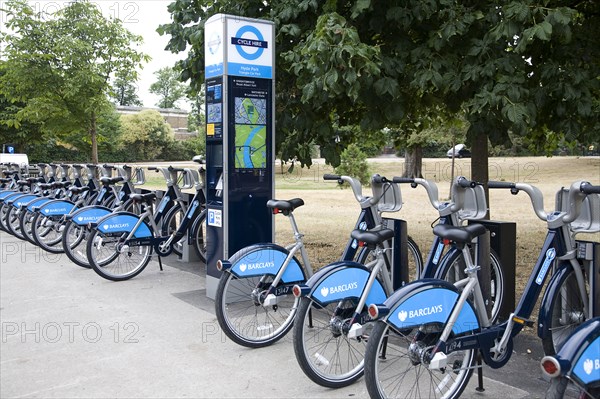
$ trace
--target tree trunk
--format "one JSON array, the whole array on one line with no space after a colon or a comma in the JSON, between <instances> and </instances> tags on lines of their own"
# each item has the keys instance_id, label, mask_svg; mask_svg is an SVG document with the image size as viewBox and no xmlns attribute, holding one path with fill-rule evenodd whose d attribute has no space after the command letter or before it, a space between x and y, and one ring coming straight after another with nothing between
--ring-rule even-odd
<instances>
[{"instance_id":1,"label":"tree trunk","mask_svg":"<svg viewBox=\"0 0 600 399\"><path fill-rule=\"evenodd\" d=\"M488 205L488 212L486 218L489 219L489 193L487 185L489 178L488 151L488 134L479 134L474 139L472 143L472 149L471 178L474 181L484 184L486 202Z\"/></svg>"},{"instance_id":2,"label":"tree trunk","mask_svg":"<svg viewBox=\"0 0 600 399\"><path fill-rule=\"evenodd\" d=\"M92 150L91 158L91 162L94 164L98 164L98 149L97 140L96 121L96 117L95 112L92 112L91 116L90 121L89 133L91 138L91 152Z\"/></svg>"},{"instance_id":3,"label":"tree trunk","mask_svg":"<svg viewBox=\"0 0 600 399\"><path fill-rule=\"evenodd\" d=\"M412 148L405 150L405 169L402 177L415 178L422 178L422 163L423 151L421 146Z\"/></svg>"}]
</instances>

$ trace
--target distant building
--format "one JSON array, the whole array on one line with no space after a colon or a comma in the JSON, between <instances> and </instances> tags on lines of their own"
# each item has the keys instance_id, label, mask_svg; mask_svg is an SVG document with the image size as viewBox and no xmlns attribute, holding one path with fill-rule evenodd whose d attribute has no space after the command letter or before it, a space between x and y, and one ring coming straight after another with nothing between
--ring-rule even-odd
<instances>
[{"instance_id":1,"label":"distant building","mask_svg":"<svg viewBox=\"0 0 600 399\"><path fill-rule=\"evenodd\" d=\"M188 114L189 114L186 110L174 109L153 108L147 107L123 106L116 105L116 109L119 114L136 114L145 110L156 110L163 116L165 120L172 128L174 132L174 138L180 140L186 140L197 136L197 132L190 132L187 130Z\"/></svg>"}]
</instances>

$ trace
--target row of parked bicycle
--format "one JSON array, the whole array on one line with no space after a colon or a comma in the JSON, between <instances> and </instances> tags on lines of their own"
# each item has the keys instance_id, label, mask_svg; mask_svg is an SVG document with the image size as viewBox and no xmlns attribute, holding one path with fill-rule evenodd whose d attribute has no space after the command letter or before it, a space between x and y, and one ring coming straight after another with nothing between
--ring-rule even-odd
<instances>
[{"instance_id":1,"label":"row of parked bicycle","mask_svg":"<svg viewBox=\"0 0 600 399\"><path fill-rule=\"evenodd\" d=\"M598 243L575 240L578 233L596 233L600 231L600 187L580 180L557 192L555 211L545 212L542 191L526 183L489 182L489 189L508 189L513 195L523 191L529 195L535 214L547 224L548 233L517 308L508 317L500 315L507 285L499 256L490 248L488 230L476 221L486 217L487 205L483 186L460 176L453 184L451 201L439 201L436 183L422 179L388 178L375 174L371 180L372 196L364 196L359 181L348 176L325 175L324 179L349 184L360 207L360 214L340 260L313 273L293 212L304 204L302 199L270 200L266 206L290 219L294 241L286 247L267 243L244 248L227 260L218 261L217 267L223 272L216 294L215 309L220 326L230 339L240 345L255 348L273 344L292 330L295 354L302 371L316 383L329 388L343 387L353 383L364 375L371 398L456 398L461 395L474 371L478 371L482 387L482 361L493 369L505 366L513 353L513 339L525 326L534 327L531 316L542 289L546 287L536 325L546 355L541 368L552 380L548 393L552 398L573 394L581 398L598 398L600 394L600 317L600 272ZM382 217L382 213L399 211L402 205L400 184L423 187L439 217L433 229L433 244L423 263L417 244L406 233L402 222Z\"/></svg>"},{"instance_id":2,"label":"row of parked bicycle","mask_svg":"<svg viewBox=\"0 0 600 399\"><path fill-rule=\"evenodd\" d=\"M489 188L528 193L536 215L547 223L548 233L518 306L507 318L500 315L507 285L500 258L489 246L488 230L476 221L484 218L488 210L482 185L459 176L453 183L451 201L439 201L436 183L422 179L388 178L375 174L371 180L372 196L363 195L360 183L350 176L324 175L325 179L349 184L360 207L359 217L339 261L313 272L293 211L304 204L301 199L269 201L265 206L288 217L295 241L285 248L272 243L254 245L217 264L223 273L216 293L215 310L222 329L235 343L252 348L273 344L292 330L296 357L304 373L319 385L336 388L352 384L364 374L371 397L460 397L475 369L482 375L481 360L494 369L506 365L512 354L513 338L526 326L533 326L530 316L545 285L536 326L544 348L543 370L553 378L548 397L559 397L575 391L580 397L596 398L600 393L600 330L599 275L597 244L576 240L576 234L600 232L600 187L580 181L558 191L555 211L545 212L541 190L524 183L489 182ZM16 165L3 165L0 192L0 228L53 253L65 252L76 265L92 268L101 276L111 280L126 280L142 272L155 251L160 265L161 256L183 252L185 244L193 246L202 261L206 261L205 208L202 168L149 167L163 174L167 187L156 206L157 192L142 192L134 187L145 183L144 170L127 166L40 164L22 169ZM433 242L424 262L417 244L407 234L402 222L382 216L402 209L400 185L422 186L440 217L433 229ZM187 201L181 190L195 188L195 194Z\"/></svg>"},{"instance_id":3,"label":"row of parked bicycle","mask_svg":"<svg viewBox=\"0 0 600 399\"><path fill-rule=\"evenodd\" d=\"M201 261L205 261L206 251L205 228L205 196L203 186L203 168L176 168L169 166L148 167L148 170L163 174L166 185L166 190L152 192L135 188L145 183L145 171L141 167L83 164L47 164L41 163L34 166L11 164L0 165L2 176L0 180L0 228L21 239L26 240L51 253L64 253L78 266L92 268L102 277L116 281L132 278L143 270L155 251L162 271L161 257L174 253L181 255L188 245L194 248ZM194 189L194 195L185 194L185 189ZM193 160L202 164L202 159L198 157ZM157 206L153 205L161 193Z\"/></svg>"}]
</instances>

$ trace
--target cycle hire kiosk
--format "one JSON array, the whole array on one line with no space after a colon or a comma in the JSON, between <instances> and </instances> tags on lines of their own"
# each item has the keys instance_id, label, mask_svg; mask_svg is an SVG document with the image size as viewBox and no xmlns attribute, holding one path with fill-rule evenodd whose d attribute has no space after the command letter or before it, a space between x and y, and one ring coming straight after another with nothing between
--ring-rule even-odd
<instances>
[{"instance_id":1,"label":"cycle hire kiosk","mask_svg":"<svg viewBox=\"0 0 600 399\"><path fill-rule=\"evenodd\" d=\"M205 80L207 228L207 258L206 295L214 300L221 272L216 269L216 262L220 259L227 259L242 248L256 243L273 241L273 215L266 206L266 202L273 197L274 189L273 163L274 145L274 23L267 21L222 14L216 14L205 22Z\"/></svg>"}]
</instances>

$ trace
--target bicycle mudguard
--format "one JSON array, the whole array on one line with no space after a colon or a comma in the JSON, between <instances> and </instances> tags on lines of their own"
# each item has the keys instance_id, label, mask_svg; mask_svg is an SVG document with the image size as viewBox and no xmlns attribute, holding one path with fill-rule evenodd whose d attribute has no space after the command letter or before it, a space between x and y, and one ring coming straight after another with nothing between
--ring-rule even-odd
<instances>
[{"instance_id":1,"label":"bicycle mudguard","mask_svg":"<svg viewBox=\"0 0 600 399\"><path fill-rule=\"evenodd\" d=\"M86 207L75 210L72 214L68 215L67 219L72 220L75 224L80 225L86 225L90 223L95 223L100 219L112 213L111 209L107 207L96 205L91 205Z\"/></svg>"},{"instance_id":2,"label":"bicycle mudguard","mask_svg":"<svg viewBox=\"0 0 600 399\"><path fill-rule=\"evenodd\" d=\"M12 202L12 206L18 209L19 208L23 205L25 205L38 198L39 198L38 195L31 194L27 194L13 199Z\"/></svg>"},{"instance_id":3,"label":"bicycle mudguard","mask_svg":"<svg viewBox=\"0 0 600 399\"><path fill-rule=\"evenodd\" d=\"M561 370L564 374L576 379L581 385L592 385L592 383L600 383L600 317L596 317L585 322L576 329L565 342L555 357L561 365Z\"/></svg>"},{"instance_id":4,"label":"bicycle mudguard","mask_svg":"<svg viewBox=\"0 0 600 399\"><path fill-rule=\"evenodd\" d=\"M382 319L387 323L399 329L415 328L422 324L435 322L445 324L451 313L460 295L459 291L451 284L443 280L431 279L424 279L407 284L399 289L385 301L383 307L387 308L390 312ZM459 334L479 329L479 322L471 304L468 300L464 305L452 330L455 334Z\"/></svg>"},{"instance_id":5,"label":"bicycle mudguard","mask_svg":"<svg viewBox=\"0 0 600 399\"><path fill-rule=\"evenodd\" d=\"M538 320L538 335L541 339L547 337L549 333L549 329L551 325L552 317L551 299L559 295L560 285L559 283L566 274L573 272L573 266L568 262L564 262L562 266L560 266L552 276L550 282L549 282L540 305Z\"/></svg>"},{"instance_id":6,"label":"bicycle mudguard","mask_svg":"<svg viewBox=\"0 0 600 399\"><path fill-rule=\"evenodd\" d=\"M38 212L45 216L56 216L65 215L71 213L75 207L75 205L73 202L65 200L53 200L43 204L39 209Z\"/></svg>"},{"instance_id":7,"label":"bicycle mudguard","mask_svg":"<svg viewBox=\"0 0 600 399\"><path fill-rule=\"evenodd\" d=\"M274 276L279 272L289 253L289 251L282 247L271 243L266 243L262 244L256 244L242 249L234 254L229 260L232 266L229 270L234 275L239 278L246 278L255 276L270 275ZM300 282L306 281L306 277L303 269L300 265L297 259L293 257L284 272L281 279L283 283Z\"/></svg>"},{"instance_id":8,"label":"bicycle mudguard","mask_svg":"<svg viewBox=\"0 0 600 399\"><path fill-rule=\"evenodd\" d=\"M16 193L20 193L23 194L22 192L18 192L13 190L9 190L7 191L1 191L0 194L0 200L2 200L7 197L11 195Z\"/></svg>"},{"instance_id":9,"label":"bicycle mudguard","mask_svg":"<svg viewBox=\"0 0 600 399\"><path fill-rule=\"evenodd\" d=\"M321 269L306 282L306 286L310 287L310 291L307 296L322 305L348 298L361 298L370 274L370 270L360 263L349 261L341 261L329 265ZM375 279L372 287L367 297L366 304L383 302L387 296L383 287L379 280Z\"/></svg>"},{"instance_id":10,"label":"bicycle mudguard","mask_svg":"<svg viewBox=\"0 0 600 399\"><path fill-rule=\"evenodd\" d=\"M0 197L0 202L8 202L9 200L17 198L17 197L25 194L25 193L18 191L16 192L11 192L7 193L7 195Z\"/></svg>"},{"instance_id":11,"label":"bicycle mudguard","mask_svg":"<svg viewBox=\"0 0 600 399\"><path fill-rule=\"evenodd\" d=\"M28 203L27 204L27 210L31 212L35 212L34 208L38 208L42 206L44 204L52 200L51 198L43 197L37 197L39 198L33 200Z\"/></svg>"},{"instance_id":12,"label":"bicycle mudguard","mask_svg":"<svg viewBox=\"0 0 600 399\"><path fill-rule=\"evenodd\" d=\"M96 229L103 233L128 233L132 231L139 219L139 216L129 212L118 212L116 213L112 213L102 218L96 222ZM133 236L135 238L143 238L152 237L152 233L150 228L144 220L137 229Z\"/></svg>"}]
</instances>

